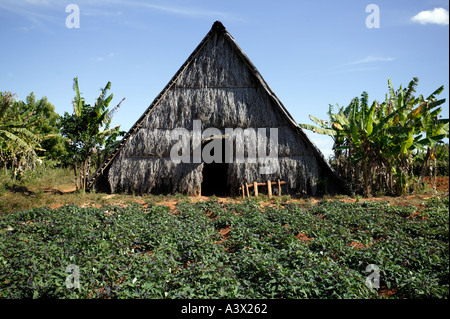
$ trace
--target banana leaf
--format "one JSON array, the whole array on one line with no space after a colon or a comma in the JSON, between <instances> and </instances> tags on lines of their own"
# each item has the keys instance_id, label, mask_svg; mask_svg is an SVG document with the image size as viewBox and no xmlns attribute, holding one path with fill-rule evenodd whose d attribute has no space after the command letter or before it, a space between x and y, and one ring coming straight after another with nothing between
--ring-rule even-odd
<instances>
[{"instance_id":1,"label":"banana leaf","mask_svg":"<svg viewBox=\"0 0 450 319\"><path fill-rule=\"evenodd\" d=\"M408 139L403 142L401 146L400 152L401 154L405 154L408 150L413 144L414 141L412 131L409 135Z\"/></svg>"},{"instance_id":2,"label":"banana leaf","mask_svg":"<svg viewBox=\"0 0 450 319\"><path fill-rule=\"evenodd\" d=\"M301 128L309 130L319 134L331 136L335 136L337 133L335 130L331 129L327 129L318 127L313 125L307 124L299 124L299 125Z\"/></svg>"},{"instance_id":3,"label":"banana leaf","mask_svg":"<svg viewBox=\"0 0 450 319\"><path fill-rule=\"evenodd\" d=\"M430 100L435 98L435 96L440 94L444 89L444 85L443 85L437 89L429 96L428 96L426 100Z\"/></svg>"},{"instance_id":4,"label":"banana leaf","mask_svg":"<svg viewBox=\"0 0 450 319\"><path fill-rule=\"evenodd\" d=\"M309 115L310 119L321 127L325 129L328 128L328 121L319 119L313 116L314 115Z\"/></svg>"},{"instance_id":5,"label":"banana leaf","mask_svg":"<svg viewBox=\"0 0 450 319\"><path fill-rule=\"evenodd\" d=\"M419 146L426 147L424 146L432 147L436 143L447 137L446 134L442 134L440 135L432 136L423 138L423 139L416 141L415 144L417 144Z\"/></svg>"}]
</instances>

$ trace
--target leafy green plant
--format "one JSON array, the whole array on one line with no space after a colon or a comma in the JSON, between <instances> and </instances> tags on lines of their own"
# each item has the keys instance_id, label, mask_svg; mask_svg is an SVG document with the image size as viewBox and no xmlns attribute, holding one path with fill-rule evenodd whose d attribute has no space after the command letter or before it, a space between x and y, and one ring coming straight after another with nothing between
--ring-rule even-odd
<instances>
[{"instance_id":1,"label":"leafy green plant","mask_svg":"<svg viewBox=\"0 0 450 319\"><path fill-rule=\"evenodd\" d=\"M117 136L125 134L119 130L119 126L110 129L112 117L120 106L124 99L110 111L109 106L114 94L107 95L112 85L109 81L102 90L93 107L86 103L81 94L78 83L77 76L74 80L73 88L75 92L75 96L73 102L73 114L66 113L61 119L61 132L64 137L68 139L67 147L68 153L65 159L66 164L72 166L74 170L76 181L76 187L85 190L90 176L91 161L94 153L101 154L102 147L106 147L106 153L110 150L115 143ZM106 158L98 158L98 165Z\"/></svg>"},{"instance_id":2,"label":"leafy green plant","mask_svg":"<svg viewBox=\"0 0 450 319\"><path fill-rule=\"evenodd\" d=\"M136 204L121 207L108 205L98 208L67 205L54 210L44 207L0 215L0 298L383 298L376 290L366 287L366 265L375 264L380 268L380 281L383 289L396 289L393 298L448 298L448 198L435 198L423 203L424 209L418 211L413 207L393 206L386 202L347 203L330 200L321 202L306 209L296 204L261 207L257 201L249 200L242 203L220 203L216 200L193 203L181 201L173 212L168 206L154 204L146 207ZM79 289L66 287L67 265L79 266Z\"/></svg>"},{"instance_id":3,"label":"leafy green plant","mask_svg":"<svg viewBox=\"0 0 450 319\"><path fill-rule=\"evenodd\" d=\"M24 170L34 167L38 157L37 152L41 147L42 136L34 130L38 124L38 119L32 110L20 111L18 106L20 103L14 100L14 94L10 92L0 92L0 160L5 171L10 167L13 179L20 177Z\"/></svg>"},{"instance_id":4,"label":"leafy green plant","mask_svg":"<svg viewBox=\"0 0 450 319\"><path fill-rule=\"evenodd\" d=\"M422 169L419 177L422 182L430 162L435 156L436 143L440 143L449 136L449 120L439 118L442 109L438 106L443 104L446 100L436 98L443 90L443 85L426 98L420 95L416 98L413 94L418 83L418 78L413 78L405 89L400 86L396 91L388 78L388 92L383 103L375 101L370 105L367 92L363 92L360 98L355 97L347 107L340 107L336 113L331 105L328 113L330 120L322 120L310 115L311 120L319 126L300 124L301 127L317 133L331 136L334 141L334 163L337 170L353 187L357 191L361 190L365 197L375 192L386 188L387 192L394 194L405 194L413 183L411 176L413 163L416 155L425 152L425 156L416 158L421 161Z\"/></svg>"}]
</instances>

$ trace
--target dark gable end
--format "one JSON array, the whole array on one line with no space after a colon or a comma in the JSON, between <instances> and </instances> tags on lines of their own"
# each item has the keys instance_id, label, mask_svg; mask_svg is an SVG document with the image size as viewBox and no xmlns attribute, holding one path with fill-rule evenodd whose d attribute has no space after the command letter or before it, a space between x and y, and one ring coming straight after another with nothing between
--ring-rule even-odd
<instances>
[{"instance_id":1,"label":"dark gable end","mask_svg":"<svg viewBox=\"0 0 450 319\"><path fill-rule=\"evenodd\" d=\"M252 63L221 23L217 20L205 37L167 85L124 137L120 144L91 178L89 186L95 189L116 192L149 193L147 192L168 193L178 192L193 195L198 195L204 192L208 173L203 163L187 163L175 164L170 158L170 149L173 143L170 138L170 131L176 128L192 129L193 120L201 119L203 129L213 127L222 130L226 128L278 128L278 149L279 171L275 174L260 176L257 163L231 163L221 167L225 174L227 187L231 193L238 188L240 183L281 179L287 181L288 193L315 194L318 190L318 180L327 180L328 192L334 193L343 191L343 183L330 167L319 150L308 138L270 88Z\"/></svg>"}]
</instances>

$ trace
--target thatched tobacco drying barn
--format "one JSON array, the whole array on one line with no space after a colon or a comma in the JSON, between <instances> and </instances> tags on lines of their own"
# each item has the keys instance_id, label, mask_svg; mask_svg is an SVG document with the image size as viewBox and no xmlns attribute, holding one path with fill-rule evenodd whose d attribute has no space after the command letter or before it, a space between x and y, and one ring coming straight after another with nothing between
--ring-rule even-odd
<instances>
[{"instance_id":1,"label":"thatched tobacco drying barn","mask_svg":"<svg viewBox=\"0 0 450 319\"><path fill-rule=\"evenodd\" d=\"M92 177L89 183L90 188L113 193L181 193L191 195L227 195L236 194L242 183L249 183L281 180L286 182L281 192L291 194L317 194L325 184L329 193L341 192L343 185L339 178L329 166L321 153L308 138L270 88L252 63L221 23L216 21L209 32L167 85L127 133L120 144ZM175 142L171 137L173 129L184 128L192 132L194 120L200 120L203 128L213 127L225 134L225 128L278 128L278 147L276 170L270 174L261 174L261 163L248 159L243 162L213 163L177 163L171 159L170 152ZM233 148L245 147L235 141Z\"/></svg>"}]
</instances>

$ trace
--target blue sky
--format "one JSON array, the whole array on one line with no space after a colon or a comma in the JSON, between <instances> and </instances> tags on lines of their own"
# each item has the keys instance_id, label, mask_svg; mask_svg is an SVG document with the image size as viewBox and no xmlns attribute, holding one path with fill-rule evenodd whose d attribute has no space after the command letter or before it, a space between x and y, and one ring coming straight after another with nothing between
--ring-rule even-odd
<instances>
[{"instance_id":1,"label":"blue sky","mask_svg":"<svg viewBox=\"0 0 450 319\"><path fill-rule=\"evenodd\" d=\"M112 122L127 131L164 87L210 29L214 21L220 20L251 60L297 122L311 124L309 114L325 119L329 104L348 105L351 99L367 90L370 100L383 100L388 91L386 79L391 78L395 87L406 86L414 76L419 78L417 93L426 96L443 84L446 90L438 97L448 100L443 106L443 116L449 117L449 29L448 18L449 2L438 0L411 0L379 1L375 0L309 1L191 0L155 1L95 0L0 0L0 34L2 41L0 53L0 91L12 91L22 100L32 91L38 98L46 96L58 113L72 112L73 78L78 76L81 91L88 103L94 103L101 87L111 80L114 106L126 97ZM80 28L66 28L66 6L72 3L78 5L80 12ZM330 138L311 133L307 133L327 158L331 153L332 142ZM365 12L368 4L376 4L379 9L379 28L367 28L366 19L373 12Z\"/></svg>"}]
</instances>

